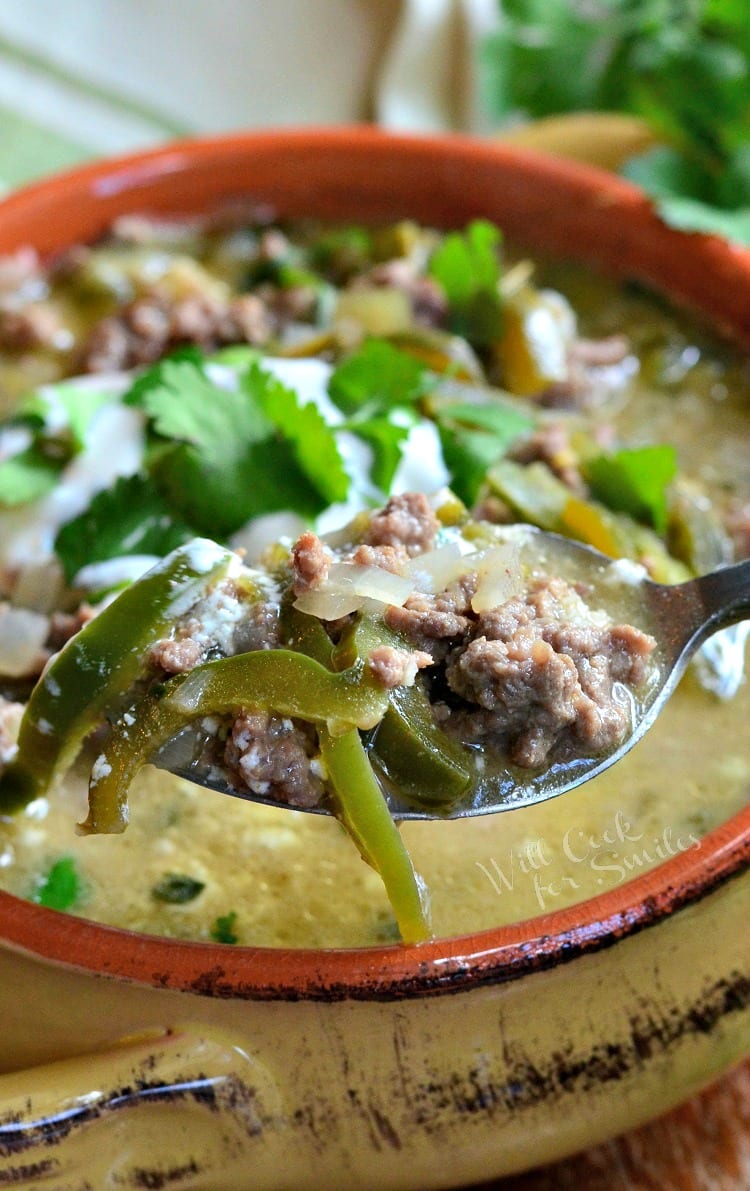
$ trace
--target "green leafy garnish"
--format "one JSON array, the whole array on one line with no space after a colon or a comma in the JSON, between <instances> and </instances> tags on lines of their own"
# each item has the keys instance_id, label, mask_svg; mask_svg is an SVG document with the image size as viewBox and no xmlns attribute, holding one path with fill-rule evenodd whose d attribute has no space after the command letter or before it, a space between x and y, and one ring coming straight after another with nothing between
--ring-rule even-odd
<instances>
[{"instance_id":1,"label":"green leafy garnish","mask_svg":"<svg viewBox=\"0 0 750 1191\"><path fill-rule=\"evenodd\" d=\"M66 384L61 384L37 390L27 397L9 424L28 427L32 441L24 449L0 462L0 503L9 506L23 505L44 496L54 488L65 465L85 448L88 429L96 413L111 397L97 391Z\"/></svg>"},{"instance_id":2,"label":"green leafy garnish","mask_svg":"<svg viewBox=\"0 0 750 1191\"><path fill-rule=\"evenodd\" d=\"M27 422L36 427L36 437L56 443L59 453L69 457L85 449L87 433L96 414L106 404L111 403L112 397L106 392L64 383L47 386L32 393L22 404L18 412L17 420Z\"/></svg>"},{"instance_id":3,"label":"green leafy garnish","mask_svg":"<svg viewBox=\"0 0 750 1191\"><path fill-rule=\"evenodd\" d=\"M404 447L412 425L391 420L387 416L371 418L361 422L345 424L347 428L353 431L370 446L372 453L372 463L370 469L371 478L383 494L389 494L392 483L403 454Z\"/></svg>"},{"instance_id":4,"label":"green leafy garnish","mask_svg":"<svg viewBox=\"0 0 750 1191\"><path fill-rule=\"evenodd\" d=\"M237 921L238 916L236 911L232 911L225 915L218 916L215 921L210 931L211 937L215 942L226 944L235 944L239 942L239 937L235 930L235 926Z\"/></svg>"},{"instance_id":5,"label":"green leafy garnish","mask_svg":"<svg viewBox=\"0 0 750 1191\"><path fill-rule=\"evenodd\" d=\"M354 354L339 364L330 377L328 387L329 397L349 417L342 427L363 439L372 451L371 479L383 493L388 494L412 425L416 422L418 404L435 383L434 377L416 358L383 340L371 338Z\"/></svg>"},{"instance_id":6,"label":"green leafy garnish","mask_svg":"<svg viewBox=\"0 0 750 1191\"><path fill-rule=\"evenodd\" d=\"M174 359L161 362L156 384L140 382L137 396L157 437L146 465L155 484L173 512L202 533L225 538L258 514L289 508L305 517L313 517L333 499L342 499L348 489L348 480L332 432L315 408L302 405L296 395L257 363L241 374L234 389L217 385L193 359Z\"/></svg>"},{"instance_id":7,"label":"green leafy garnish","mask_svg":"<svg viewBox=\"0 0 750 1191\"><path fill-rule=\"evenodd\" d=\"M63 857L53 864L39 886L32 895L31 900L45 907L57 910L69 910L80 900L82 893L82 883L76 867L75 860L71 857Z\"/></svg>"},{"instance_id":8,"label":"green leafy garnish","mask_svg":"<svg viewBox=\"0 0 750 1191\"><path fill-rule=\"evenodd\" d=\"M328 391L332 400L345 414L364 418L381 414L393 408L413 406L429 389L431 382L430 375L421 363L409 354L394 347L383 340L373 339L367 341L358 352L349 357L335 369L329 380Z\"/></svg>"},{"instance_id":9,"label":"green leafy garnish","mask_svg":"<svg viewBox=\"0 0 750 1191\"><path fill-rule=\"evenodd\" d=\"M674 447L666 444L619 450L611 454L604 454L587 461L583 471L595 495L611 509L629 514L637 520L649 524L660 534L666 533L668 514L667 494L669 485L677 473L677 459Z\"/></svg>"},{"instance_id":10,"label":"green leafy garnish","mask_svg":"<svg viewBox=\"0 0 750 1191\"><path fill-rule=\"evenodd\" d=\"M486 91L493 113L503 118L520 112L534 118L569 111L624 111L642 117L666 147L631 160L625 171L654 197L664 220L685 230L714 231L746 245L750 242L750 24L744 0L699 0L678 4L665 0L596 0L585 5L563 0L504 0L502 24L485 46Z\"/></svg>"},{"instance_id":11,"label":"green leafy garnish","mask_svg":"<svg viewBox=\"0 0 750 1191\"><path fill-rule=\"evenodd\" d=\"M89 564L128 555L140 554L165 555L195 535L190 527L174 515L148 476L140 475L118 479L112 487L96 494L85 511L62 527L55 540L55 552L62 563L66 579L69 584L81 568Z\"/></svg>"},{"instance_id":12,"label":"green leafy garnish","mask_svg":"<svg viewBox=\"0 0 750 1191\"><path fill-rule=\"evenodd\" d=\"M169 904L185 904L195 899L205 888L205 883L184 874L167 873L159 882L152 887L151 894L155 900Z\"/></svg>"},{"instance_id":13,"label":"green leafy garnish","mask_svg":"<svg viewBox=\"0 0 750 1191\"><path fill-rule=\"evenodd\" d=\"M488 469L504 455L512 443L532 429L534 424L532 416L501 403L476 404L460 402L448 402L440 407L437 419L444 460L451 475L451 488L465 504L471 505L475 501Z\"/></svg>"},{"instance_id":14,"label":"green leafy garnish","mask_svg":"<svg viewBox=\"0 0 750 1191\"><path fill-rule=\"evenodd\" d=\"M36 447L32 446L0 462L0 503L11 507L26 504L49 493L57 483L65 461L48 457Z\"/></svg>"},{"instance_id":15,"label":"green leafy garnish","mask_svg":"<svg viewBox=\"0 0 750 1191\"><path fill-rule=\"evenodd\" d=\"M443 287L450 306L450 323L453 331L480 346L492 344L499 337L501 320L501 301L499 289L500 273L499 250L503 237L495 225L485 220L476 220L469 225L464 233L447 234L432 256L429 267L430 274Z\"/></svg>"}]
</instances>

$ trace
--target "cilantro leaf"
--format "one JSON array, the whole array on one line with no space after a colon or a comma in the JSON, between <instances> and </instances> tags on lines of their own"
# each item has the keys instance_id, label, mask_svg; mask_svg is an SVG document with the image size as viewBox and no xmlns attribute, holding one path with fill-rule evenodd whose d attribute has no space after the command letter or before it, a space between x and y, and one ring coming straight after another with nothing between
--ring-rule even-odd
<instances>
[{"instance_id":1,"label":"cilantro leaf","mask_svg":"<svg viewBox=\"0 0 750 1191\"><path fill-rule=\"evenodd\" d=\"M705 200L706 192L701 173L695 162L687 160L674 150L667 147L659 147L630 159L623 168L623 173L650 194L662 219L671 226L680 230L718 234L741 245L750 246L750 179L744 194L738 181L735 192L738 203L736 209L725 209ZM728 185L725 173L724 184Z\"/></svg>"},{"instance_id":2,"label":"cilantro leaf","mask_svg":"<svg viewBox=\"0 0 750 1191\"><path fill-rule=\"evenodd\" d=\"M429 267L430 274L442 287L450 305L450 321L453 331L479 345L489 345L498 338L501 319L501 300L499 291L500 265L498 252L502 239L499 229L488 220L476 220L469 225L464 233L447 234L432 256Z\"/></svg>"},{"instance_id":3,"label":"cilantro leaf","mask_svg":"<svg viewBox=\"0 0 750 1191\"><path fill-rule=\"evenodd\" d=\"M26 504L47 494L55 487L65 460L49 458L37 447L33 445L22 451L0 462L0 505L15 506Z\"/></svg>"},{"instance_id":4,"label":"cilantro leaf","mask_svg":"<svg viewBox=\"0 0 750 1191\"><path fill-rule=\"evenodd\" d=\"M55 551L63 566L66 579L69 583L84 565L126 555L139 554L165 555L195 535L191 527L174 516L150 479L142 474L118 479L112 487L95 495L87 509L60 529L55 540Z\"/></svg>"},{"instance_id":5,"label":"cilantro leaf","mask_svg":"<svg viewBox=\"0 0 750 1191\"><path fill-rule=\"evenodd\" d=\"M11 506L26 504L47 494L54 488L66 463L85 448L88 428L98 410L113 399L108 394L68 384L60 384L30 393L8 424L27 427L33 439L28 447L0 462L0 504Z\"/></svg>"},{"instance_id":6,"label":"cilantro leaf","mask_svg":"<svg viewBox=\"0 0 750 1191\"><path fill-rule=\"evenodd\" d=\"M657 532L664 534L667 526L667 490L677 471L677 458L674 446L663 444L621 450L589 460L584 469L584 474L596 497L613 510L627 513L636 519L651 525Z\"/></svg>"},{"instance_id":7,"label":"cilantro leaf","mask_svg":"<svg viewBox=\"0 0 750 1191\"><path fill-rule=\"evenodd\" d=\"M288 441L300 467L327 503L346 500L350 482L333 433L318 409L312 402L301 404L298 394L285 386L271 374L252 366L241 379L241 385L273 425Z\"/></svg>"},{"instance_id":8,"label":"cilantro leaf","mask_svg":"<svg viewBox=\"0 0 750 1191\"><path fill-rule=\"evenodd\" d=\"M80 900L82 893L82 883L76 867L75 860L71 857L63 857L53 864L45 877L32 895L31 900L45 907L63 911L71 908Z\"/></svg>"},{"instance_id":9,"label":"cilantro leaf","mask_svg":"<svg viewBox=\"0 0 750 1191\"><path fill-rule=\"evenodd\" d=\"M355 433L371 447L373 458L370 473L373 483L387 496L390 492L392 483L403 454L403 449L411 429L410 425L395 422L384 416L369 419L363 422L347 424L347 428Z\"/></svg>"},{"instance_id":10,"label":"cilantro leaf","mask_svg":"<svg viewBox=\"0 0 750 1191\"><path fill-rule=\"evenodd\" d=\"M389 493L418 404L434 383L431 373L413 356L380 339L369 339L358 351L340 364L329 378L328 392L335 404L350 417L343 428L359 436L370 446L373 456L371 478L384 494ZM401 421L395 420L392 416L397 411L406 416Z\"/></svg>"},{"instance_id":11,"label":"cilantro leaf","mask_svg":"<svg viewBox=\"0 0 750 1191\"><path fill-rule=\"evenodd\" d=\"M451 486L462 501L470 506L475 501L488 469L504 455L513 442L533 428L534 420L530 415L507 404L498 402L478 404L470 402L450 401L436 406L435 412L445 464L451 475Z\"/></svg>"},{"instance_id":12,"label":"cilantro leaf","mask_svg":"<svg viewBox=\"0 0 750 1191\"><path fill-rule=\"evenodd\" d=\"M290 434L290 412L294 404L273 374L252 363L233 389L214 384L198 364L187 358L162 362L157 381L141 387L138 397L150 420L151 428L160 438L149 454L147 466L154 483L173 511L200 532L213 537L227 537L256 515L288 508L311 519L329 503L321 487L338 489L342 479L333 466L332 434L322 421L315 424L316 439L300 443L300 429ZM323 482L317 452L332 472ZM272 418L274 399L281 405L277 426ZM304 419L307 430L312 433L309 415ZM285 436L278 431L282 423Z\"/></svg>"},{"instance_id":13,"label":"cilantro leaf","mask_svg":"<svg viewBox=\"0 0 750 1191\"><path fill-rule=\"evenodd\" d=\"M17 420L35 424L37 437L61 443L67 441L70 455L79 453L85 448L88 429L97 412L105 405L113 402L112 394L86 387L63 383L58 385L50 385L31 394L22 404L18 412Z\"/></svg>"},{"instance_id":14,"label":"cilantro leaf","mask_svg":"<svg viewBox=\"0 0 750 1191\"><path fill-rule=\"evenodd\" d=\"M663 199L656 204L660 216L668 225L682 231L708 233L721 236L737 244L750 248L750 204L733 211L729 211L686 197L675 196L669 199Z\"/></svg>"},{"instance_id":15,"label":"cilantro leaf","mask_svg":"<svg viewBox=\"0 0 750 1191\"><path fill-rule=\"evenodd\" d=\"M328 386L328 393L336 405L347 415L378 416L397 406L407 407L414 405L427 391L431 384L429 374L422 364L412 356L394 347L384 340L372 339L365 342L360 350L342 362L331 375Z\"/></svg>"},{"instance_id":16,"label":"cilantro leaf","mask_svg":"<svg viewBox=\"0 0 750 1191\"><path fill-rule=\"evenodd\" d=\"M218 916L213 925L210 932L212 939L217 942L230 945L238 943L239 937L236 932L235 928L238 916L236 911L232 911L227 914Z\"/></svg>"},{"instance_id":17,"label":"cilantro leaf","mask_svg":"<svg viewBox=\"0 0 750 1191\"><path fill-rule=\"evenodd\" d=\"M436 415L439 421L457 422L467 426L478 427L492 433L501 447L505 448L521 434L531 431L535 424L534 417L520 408L515 408L509 402L494 400L484 403L474 402L448 401L436 406Z\"/></svg>"},{"instance_id":18,"label":"cilantro leaf","mask_svg":"<svg viewBox=\"0 0 750 1191\"><path fill-rule=\"evenodd\" d=\"M170 383L174 365L182 362L192 364L197 368L201 367L205 358L200 349L193 345L184 345L155 363L138 377L123 398L124 404L145 408L147 398L149 394L160 389L162 385Z\"/></svg>"}]
</instances>

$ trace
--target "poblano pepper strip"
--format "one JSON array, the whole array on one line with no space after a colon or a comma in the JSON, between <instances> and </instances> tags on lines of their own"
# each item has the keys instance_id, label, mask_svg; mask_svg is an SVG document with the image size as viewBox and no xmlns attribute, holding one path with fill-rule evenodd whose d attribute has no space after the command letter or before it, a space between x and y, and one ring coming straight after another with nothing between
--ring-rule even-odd
<instances>
[{"instance_id":1,"label":"poblano pepper strip","mask_svg":"<svg viewBox=\"0 0 750 1191\"><path fill-rule=\"evenodd\" d=\"M80 828L83 833L120 832L127 826L127 791L138 770L185 727L200 717L236 715L244 707L329 726L332 732L374 728L388 707L389 694L369 679L363 665L336 674L308 656L283 649L253 651L209 662L172 679L134 703L115 724L93 768L89 791L89 815Z\"/></svg>"},{"instance_id":2,"label":"poblano pepper strip","mask_svg":"<svg viewBox=\"0 0 750 1191\"><path fill-rule=\"evenodd\" d=\"M450 739L435 722L427 695L417 683L411 686L400 686L391 691L390 703L369 747L384 775L404 797L422 804L448 805L458 800L469 788L471 776L466 750L458 743ZM377 646L387 645L397 649L409 649L410 645L381 621L362 614L345 632L334 652L334 666L362 663Z\"/></svg>"},{"instance_id":3,"label":"poblano pepper strip","mask_svg":"<svg viewBox=\"0 0 750 1191\"><path fill-rule=\"evenodd\" d=\"M128 587L65 645L34 688L21 722L17 755L0 776L0 812L12 813L46 792L50 784L73 763L86 736L95 728L106 711L118 702L143 671L149 649L170 629L176 619L207 592L227 570L234 555L212 541L197 538L169 554L149 572Z\"/></svg>"},{"instance_id":4,"label":"poblano pepper strip","mask_svg":"<svg viewBox=\"0 0 750 1191\"><path fill-rule=\"evenodd\" d=\"M128 821L127 792L140 767L197 716L234 714L242 707L251 707L316 723L320 745L338 815L363 857L382 877L404 941L419 942L431 936L423 890L373 772L357 728L373 728L388 710L390 694L371 681L361 660L342 672L334 673L317 660L304 654L279 649L242 654L212 662L172 679L135 701L115 724L92 773L89 791L89 815L80 828L83 833L122 832ZM322 658L331 648L321 624L311 618L309 626L297 625L294 635Z\"/></svg>"},{"instance_id":5,"label":"poblano pepper strip","mask_svg":"<svg viewBox=\"0 0 750 1191\"><path fill-rule=\"evenodd\" d=\"M343 825L357 846L362 856L381 876L394 912L402 938L407 943L422 942L432 937L425 892L415 871L396 824L392 818L358 732L353 729L335 737L322 725L318 732L321 752L337 805L338 814Z\"/></svg>"}]
</instances>

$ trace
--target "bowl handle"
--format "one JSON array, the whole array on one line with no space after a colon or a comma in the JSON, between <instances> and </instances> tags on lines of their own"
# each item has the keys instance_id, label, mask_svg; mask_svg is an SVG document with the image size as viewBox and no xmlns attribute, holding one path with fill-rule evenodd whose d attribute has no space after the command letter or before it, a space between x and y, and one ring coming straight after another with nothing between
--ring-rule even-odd
<instances>
[{"instance_id":1,"label":"bowl handle","mask_svg":"<svg viewBox=\"0 0 750 1191\"><path fill-rule=\"evenodd\" d=\"M215 1187L244 1185L240 1171L252 1170L255 1185L269 1185L263 1176L278 1171L282 1141L277 1127L284 1117L277 1085L264 1066L226 1034L202 1025L187 1025L167 1030L156 1030L119 1040L106 1049L0 1076L0 1184L30 1188L51 1185L69 1188L124 1186Z\"/></svg>"}]
</instances>

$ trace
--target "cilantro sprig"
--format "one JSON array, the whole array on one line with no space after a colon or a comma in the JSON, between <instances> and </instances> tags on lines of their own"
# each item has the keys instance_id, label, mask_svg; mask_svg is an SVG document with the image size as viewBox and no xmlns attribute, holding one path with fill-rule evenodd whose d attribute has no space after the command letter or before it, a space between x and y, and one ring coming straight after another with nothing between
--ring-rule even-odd
<instances>
[{"instance_id":1,"label":"cilantro sprig","mask_svg":"<svg viewBox=\"0 0 750 1191\"><path fill-rule=\"evenodd\" d=\"M66 581L70 584L84 566L122 556L138 554L163 556L196 535L187 523L176 516L147 475L140 473L133 476L119 478L113 486L96 494L86 510L63 526L58 533L54 544L56 554L62 563Z\"/></svg>"},{"instance_id":2,"label":"cilantro sprig","mask_svg":"<svg viewBox=\"0 0 750 1191\"><path fill-rule=\"evenodd\" d=\"M313 406L303 406L297 395L256 362L238 376L236 387L226 387L214 381L200 364L184 359L163 362L157 383L140 389L139 401L154 437L147 459L148 474L172 510L201 533L224 538L242 527L250 518L279 509L290 509L306 517L314 517L334 499L344 499L349 482L331 429Z\"/></svg>"},{"instance_id":3,"label":"cilantro sprig","mask_svg":"<svg viewBox=\"0 0 750 1191\"><path fill-rule=\"evenodd\" d=\"M84 891L82 881L73 857L65 856L54 862L31 895L31 900L47 908L63 911L70 909L80 902Z\"/></svg>"},{"instance_id":4,"label":"cilantro sprig","mask_svg":"<svg viewBox=\"0 0 750 1191\"><path fill-rule=\"evenodd\" d=\"M586 110L623 111L643 117L663 145L629 161L624 172L651 193L664 220L685 230L713 231L750 246L750 25L744 0L694 0L690 3L675 3L671 0L593 0L585 5L563 0L504 0L502 24L485 45L486 93L493 114L503 119L519 112L531 117Z\"/></svg>"},{"instance_id":5,"label":"cilantro sprig","mask_svg":"<svg viewBox=\"0 0 750 1191\"><path fill-rule=\"evenodd\" d=\"M593 493L612 510L627 513L636 519L650 525L662 535L666 532L668 517L668 489L677 472L677 458L675 448L667 443L634 448L627 448L594 457L585 464L584 473Z\"/></svg>"},{"instance_id":6,"label":"cilantro sprig","mask_svg":"<svg viewBox=\"0 0 750 1191\"><path fill-rule=\"evenodd\" d=\"M337 366L328 382L328 393L334 403L348 417L342 427L365 441L372 451L371 480L384 494L388 494L405 448L409 433L419 414L421 400L435 384L434 378L418 360L383 340L372 339L365 342L360 349Z\"/></svg>"},{"instance_id":7,"label":"cilantro sprig","mask_svg":"<svg viewBox=\"0 0 750 1191\"><path fill-rule=\"evenodd\" d=\"M346 499L350 483L333 430L312 403L306 403L256 360L243 360L233 379L215 379L200 352L189 348L161 361L139 377L122 400L142 411L149 439L141 473L115 481L114 485L94 496L86 510L60 529L54 545L69 582L87 562L103 561L126 554L149 553L162 555L197 533L224 540L259 514L289 509L310 520L330 504Z\"/></svg>"},{"instance_id":8,"label":"cilantro sprig","mask_svg":"<svg viewBox=\"0 0 750 1191\"><path fill-rule=\"evenodd\" d=\"M435 412L445 463L452 477L451 486L459 498L470 507L476 500L489 468L499 460L515 442L533 429L534 419L522 406L497 400L490 402L447 401Z\"/></svg>"},{"instance_id":9,"label":"cilantro sprig","mask_svg":"<svg viewBox=\"0 0 750 1191\"><path fill-rule=\"evenodd\" d=\"M344 426L367 442L374 454L370 477L384 493L388 493L405 448L409 432L419 416L428 416L437 427L445 463L451 475L451 485L463 502L473 503L489 466L496 462L517 438L533 429L533 417L517 399L502 400L498 394L487 394L484 401L464 397L464 386L452 386L451 378L437 378L415 358L383 341L371 340L334 370L329 383L329 394L337 405L351 417Z\"/></svg>"},{"instance_id":10,"label":"cilantro sprig","mask_svg":"<svg viewBox=\"0 0 750 1191\"><path fill-rule=\"evenodd\" d=\"M456 232L446 235L433 254L429 267L430 275L442 286L449 303L449 319L452 330L479 347L492 344L499 337L501 320L500 275L499 249L502 243L502 234L494 224L486 220L474 220L463 233Z\"/></svg>"}]
</instances>

